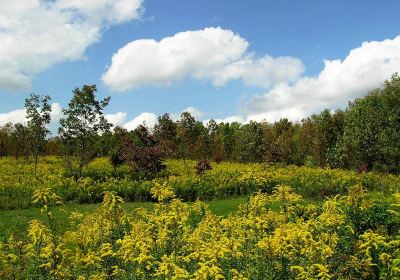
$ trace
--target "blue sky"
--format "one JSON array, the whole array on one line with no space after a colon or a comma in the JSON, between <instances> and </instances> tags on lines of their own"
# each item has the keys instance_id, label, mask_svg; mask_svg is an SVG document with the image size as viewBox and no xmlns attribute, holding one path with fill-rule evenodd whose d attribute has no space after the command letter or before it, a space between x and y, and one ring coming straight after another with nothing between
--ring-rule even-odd
<instances>
[{"instance_id":1,"label":"blue sky","mask_svg":"<svg viewBox=\"0 0 400 280\"><path fill-rule=\"evenodd\" d=\"M201 120L216 118L222 120L227 117L242 121L266 119L272 121L285 116L295 121L304 116L325 108L344 107L347 101L363 94L370 88L377 87L395 71L400 71L400 37L399 1L327 1L321 0L287 1L268 1L144 0L117 0L125 7L123 12L113 8L113 1L101 0L88 0L90 7L83 7L76 1L57 0L50 2L35 0L10 0L0 4L0 38L4 43L11 35L11 43L0 49L0 66L4 71L0 73L0 121L20 120L19 115L11 113L23 107L24 100L30 92L51 95L55 103L66 106L73 88L88 84L97 84L100 96L112 96L107 114L121 113L122 119L118 120L118 125L125 125L144 112L149 113L126 127L130 128L140 120L153 121L150 114L158 115L167 112L177 115L188 107ZM207 48L207 40L201 50L196 40L210 33L214 36L229 36L227 45L232 45L230 40L241 39L246 46L238 44L238 52L220 64L206 65L204 61L193 61L191 45L207 57L214 52ZM139 48L132 48L127 58L118 57L118 63L112 64L111 58L128 44L143 39L153 39L154 53L148 52L141 54ZM161 78L140 70L147 67L154 72L163 67L170 67L165 63L184 63L181 68L173 70ZM70 23L85 31L58 35L66 23ZM157 61L157 54L164 54L164 49L172 49L179 54ZM230 78L221 83L215 80L233 64L236 68L229 68ZM45 36L46 17L50 26L54 23L54 35ZM261 59L266 56L274 63L259 68ZM106 82L102 78L112 67L116 73ZM42 23L38 24L36 16L25 17L28 12L39 16L43 11ZM157 43L167 37L176 39L168 44L162 45ZM129 85L122 90L119 86L121 76L126 76L124 81ZM256 70L262 76L256 81L249 81ZM136 78L130 78L131 69L139 69ZM51 16L62 18L58 27ZM95 32L94 37L87 36L80 42L80 38L91 32ZM21 41L26 49L15 50ZM82 18L82 22L74 22L77 14ZM228 46L224 45L219 51L224 54ZM188 50L182 51L181 45L190 46ZM284 74L286 67L294 74ZM278 72L280 78L269 78ZM18 24L23 18L28 25ZM290 60L280 60L279 57L290 57ZM245 69L236 65L246 63ZM77 50L68 51L78 45ZM7 79L12 79L11 87ZM324 64L325 59L332 63Z\"/></svg>"}]
</instances>

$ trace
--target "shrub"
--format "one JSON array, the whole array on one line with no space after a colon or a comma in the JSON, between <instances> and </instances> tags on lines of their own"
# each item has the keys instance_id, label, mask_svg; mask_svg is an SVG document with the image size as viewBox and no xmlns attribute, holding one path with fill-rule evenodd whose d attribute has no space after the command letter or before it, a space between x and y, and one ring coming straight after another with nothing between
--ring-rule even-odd
<instances>
[{"instance_id":1,"label":"shrub","mask_svg":"<svg viewBox=\"0 0 400 280\"><path fill-rule=\"evenodd\" d=\"M196 169L196 174L198 175L200 175L204 174L207 170L212 170L212 167L209 161L207 160L201 160L197 162Z\"/></svg>"},{"instance_id":2,"label":"shrub","mask_svg":"<svg viewBox=\"0 0 400 280\"><path fill-rule=\"evenodd\" d=\"M164 151L150 134L147 128L143 126L139 126L134 132L135 134L133 139L129 137L125 137L123 144L121 148L121 157L130 167L133 172L142 172L152 174L160 172L165 169L166 166L163 163L163 158L166 156Z\"/></svg>"},{"instance_id":3,"label":"shrub","mask_svg":"<svg viewBox=\"0 0 400 280\"><path fill-rule=\"evenodd\" d=\"M110 157L110 161L111 165L115 168L123 164L124 162L124 161L119 152L115 151L111 153Z\"/></svg>"}]
</instances>

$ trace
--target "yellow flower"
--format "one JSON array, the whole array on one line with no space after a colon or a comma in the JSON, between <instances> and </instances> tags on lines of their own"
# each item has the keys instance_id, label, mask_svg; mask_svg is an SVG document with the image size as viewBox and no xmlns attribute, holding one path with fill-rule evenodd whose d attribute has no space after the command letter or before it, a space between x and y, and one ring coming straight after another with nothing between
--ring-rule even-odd
<instances>
[{"instance_id":1,"label":"yellow flower","mask_svg":"<svg viewBox=\"0 0 400 280\"><path fill-rule=\"evenodd\" d=\"M158 183L159 182L154 182L154 186L151 189L151 193L153 198L157 199L157 201L162 202L168 201L169 200L176 196L170 186L167 185L167 181L162 184Z\"/></svg>"}]
</instances>

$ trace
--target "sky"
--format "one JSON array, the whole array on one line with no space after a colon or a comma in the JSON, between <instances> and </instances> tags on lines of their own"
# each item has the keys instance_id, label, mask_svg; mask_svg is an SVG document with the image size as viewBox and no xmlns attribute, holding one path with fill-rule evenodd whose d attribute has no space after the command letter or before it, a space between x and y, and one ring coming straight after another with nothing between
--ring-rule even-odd
<instances>
[{"instance_id":1,"label":"sky","mask_svg":"<svg viewBox=\"0 0 400 280\"><path fill-rule=\"evenodd\" d=\"M105 112L110 122L131 130L143 122L152 127L158 115L168 112L174 120L184 111L188 111L199 120L206 121L212 118L223 122L275 121L285 117L295 122L324 109L344 108L348 102L366 94L369 90L379 87L396 72L400 72L400 1L338 0L260 1L204 0L41 0L0 0L0 124L25 121L24 100L31 92L52 96L53 124L57 123L72 96L72 89L88 84L97 84L99 98L111 95L111 101Z\"/></svg>"}]
</instances>

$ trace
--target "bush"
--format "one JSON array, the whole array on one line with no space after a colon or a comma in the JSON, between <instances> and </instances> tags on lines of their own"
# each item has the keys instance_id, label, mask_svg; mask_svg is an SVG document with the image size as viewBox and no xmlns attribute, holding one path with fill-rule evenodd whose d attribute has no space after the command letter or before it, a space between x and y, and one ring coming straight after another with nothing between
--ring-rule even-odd
<instances>
[{"instance_id":1,"label":"bush","mask_svg":"<svg viewBox=\"0 0 400 280\"><path fill-rule=\"evenodd\" d=\"M111 165L115 168L123 164L124 162L124 161L119 152L115 151L111 153L110 157L110 161Z\"/></svg>"},{"instance_id":2,"label":"bush","mask_svg":"<svg viewBox=\"0 0 400 280\"><path fill-rule=\"evenodd\" d=\"M212 167L209 161L207 160L201 160L197 162L196 169L196 174L198 175L200 175L204 174L207 170L212 170Z\"/></svg>"},{"instance_id":3,"label":"bush","mask_svg":"<svg viewBox=\"0 0 400 280\"><path fill-rule=\"evenodd\" d=\"M143 172L146 174L151 174L158 173L165 169L166 166L162 163L165 156L165 153L158 144L149 133L146 127L141 126L135 130L136 136L134 140L128 137L126 137L123 144L121 148L121 157L127 164L133 172Z\"/></svg>"}]
</instances>

